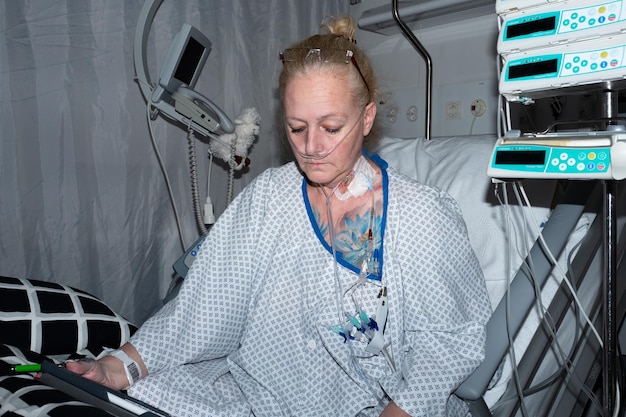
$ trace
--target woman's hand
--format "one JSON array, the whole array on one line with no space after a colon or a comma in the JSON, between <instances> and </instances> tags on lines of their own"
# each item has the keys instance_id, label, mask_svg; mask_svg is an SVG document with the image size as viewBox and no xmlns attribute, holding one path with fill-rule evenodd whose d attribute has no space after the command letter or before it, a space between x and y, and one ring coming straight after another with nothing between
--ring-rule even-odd
<instances>
[{"instance_id":1,"label":"woman's hand","mask_svg":"<svg viewBox=\"0 0 626 417\"><path fill-rule=\"evenodd\" d=\"M83 359L76 361L70 360L65 363L66 369L71 371L86 378L107 386L113 388L113 377L108 375L109 374L104 363L103 365L104 357L103 360Z\"/></svg>"},{"instance_id":2,"label":"woman's hand","mask_svg":"<svg viewBox=\"0 0 626 417\"><path fill-rule=\"evenodd\" d=\"M68 361L64 364L68 370L84 377L113 389L120 390L129 388L129 382L122 361L116 357L108 355L98 360L88 359L84 359L76 361ZM138 353L133 346L128 343L121 348L139 364L142 369L142 375L147 375L147 370Z\"/></svg>"},{"instance_id":3,"label":"woman's hand","mask_svg":"<svg viewBox=\"0 0 626 417\"><path fill-rule=\"evenodd\" d=\"M392 401L385 407L385 408L381 414L380 413L380 417L409 417L411 416L399 407Z\"/></svg>"}]
</instances>

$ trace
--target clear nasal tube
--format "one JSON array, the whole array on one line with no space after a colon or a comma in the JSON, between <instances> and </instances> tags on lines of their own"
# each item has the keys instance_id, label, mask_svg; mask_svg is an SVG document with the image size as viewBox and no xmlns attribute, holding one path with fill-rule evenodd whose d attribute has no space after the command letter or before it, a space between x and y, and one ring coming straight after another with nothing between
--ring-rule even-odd
<instances>
[{"instance_id":1,"label":"clear nasal tube","mask_svg":"<svg viewBox=\"0 0 626 417\"><path fill-rule=\"evenodd\" d=\"M292 140L292 147L295 153L304 159L311 160L320 160L325 158L337 149L349 135L352 129L340 140L329 150L321 152L310 154L301 151L294 145Z\"/></svg>"},{"instance_id":2,"label":"clear nasal tube","mask_svg":"<svg viewBox=\"0 0 626 417\"><path fill-rule=\"evenodd\" d=\"M311 160L319 160L323 159L327 157L339 147L352 132L359 123L364 113L365 109L364 107L361 111L357 120L340 140L333 145L330 149L319 152L311 153L307 153L306 150L300 150L293 139L291 134L287 133L288 138L292 146L293 151L299 156L304 159Z\"/></svg>"}]
</instances>

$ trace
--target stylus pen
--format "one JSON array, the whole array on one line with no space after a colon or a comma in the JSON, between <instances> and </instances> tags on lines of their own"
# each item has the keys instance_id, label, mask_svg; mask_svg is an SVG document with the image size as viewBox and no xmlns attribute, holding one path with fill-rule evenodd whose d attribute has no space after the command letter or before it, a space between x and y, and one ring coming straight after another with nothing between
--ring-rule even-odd
<instances>
[{"instance_id":1,"label":"stylus pen","mask_svg":"<svg viewBox=\"0 0 626 417\"><path fill-rule=\"evenodd\" d=\"M21 364L19 365L14 365L10 366L10 369L11 373L22 373L41 372L42 368L41 364Z\"/></svg>"}]
</instances>

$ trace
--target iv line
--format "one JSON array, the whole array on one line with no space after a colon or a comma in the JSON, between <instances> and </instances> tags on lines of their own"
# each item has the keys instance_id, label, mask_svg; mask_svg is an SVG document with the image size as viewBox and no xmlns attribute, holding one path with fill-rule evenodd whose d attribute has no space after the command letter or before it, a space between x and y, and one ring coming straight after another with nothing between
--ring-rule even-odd
<instances>
[{"instance_id":1,"label":"iv line","mask_svg":"<svg viewBox=\"0 0 626 417\"><path fill-rule=\"evenodd\" d=\"M363 279L367 280L367 276L369 268L365 268L366 263L373 255L373 221L375 210L374 203L375 199L373 181L370 188L371 196L371 202L370 215L367 240L366 254L363 260L361 270L359 276L358 281L347 289L345 294L341 292L341 283L339 277L337 251L334 240L334 224L331 209L331 201L334 194L334 188L332 193L327 193L324 187L320 187L325 197L330 245L334 261L333 265L335 278L336 306L339 319L339 323L343 323L349 315L344 309L343 296L351 289L364 284ZM351 355L362 376L363 380L369 384L367 375L356 359L350 339L350 335L346 335L346 341L349 345ZM379 351L383 356L392 371L396 372L395 362L387 350L387 346L383 345ZM381 329L376 331L384 332L385 323L381 323ZM360 304L355 302L356 309L361 311ZM381 292L384 291L386 298L386 289L384 286ZM372 340L367 335L363 335L370 341ZM375 394L375 389L371 391Z\"/></svg>"}]
</instances>

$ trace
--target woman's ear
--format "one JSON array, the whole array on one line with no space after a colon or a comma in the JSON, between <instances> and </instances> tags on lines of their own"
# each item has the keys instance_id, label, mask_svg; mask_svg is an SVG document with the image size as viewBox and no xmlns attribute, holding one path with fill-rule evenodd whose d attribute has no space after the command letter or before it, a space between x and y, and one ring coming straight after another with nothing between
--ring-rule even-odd
<instances>
[{"instance_id":1,"label":"woman's ear","mask_svg":"<svg viewBox=\"0 0 626 417\"><path fill-rule=\"evenodd\" d=\"M376 116L377 110L376 103L372 101L366 105L364 113L364 123L363 136L367 136L370 132L372 128Z\"/></svg>"}]
</instances>

